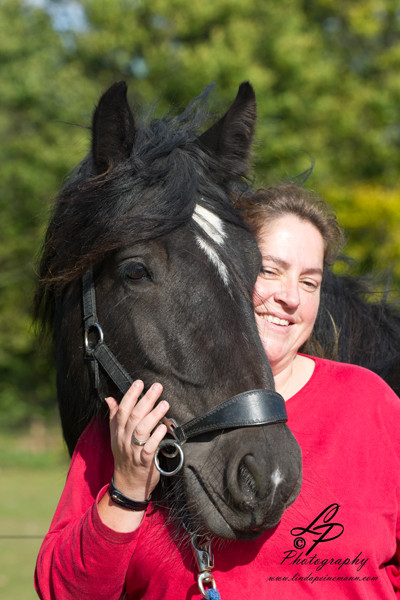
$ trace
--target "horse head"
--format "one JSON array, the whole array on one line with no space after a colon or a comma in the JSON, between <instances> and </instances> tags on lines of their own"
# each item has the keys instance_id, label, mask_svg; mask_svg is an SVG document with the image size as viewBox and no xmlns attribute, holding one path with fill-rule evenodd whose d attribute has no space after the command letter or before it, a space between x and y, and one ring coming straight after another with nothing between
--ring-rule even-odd
<instances>
[{"instance_id":1,"label":"horse head","mask_svg":"<svg viewBox=\"0 0 400 600\"><path fill-rule=\"evenodd\" d=\"M65 439L72 450L80 432L95 413L105 415L105 406L94 391L84 358L84 320L82 312L81 276L92 268L98 317L107 345L131 378L142 378L146 387L158 380L171 407L169 416L181 425L210 411L232 397L254 389L273 389L273 377L259 338L253 312L252 291L262 261L256 244L238 216L233 204L245 187L256 115L254 89L247 83L241 84L236 99L223 117L203 133L198 132L204 120L204 97L200 97L179 116L167 119L155 119L146 126L138 126L127 102L124 82L113 85L101 98L93 116L92 150L60 192L47 235L41 266L42 281L38 293L38 303L47 306L47 319L54 312L58 370L58 395ZM277 524L286 508L296 499L301 484L301 456L299 447L285 422L273 424L231 428L228 423L216 431L202 431L183 444L184 467L168 484L168 501L178 518L193 530L225 538L250 539ZM99 379L105 395L122 396L101 368Z\"/></svg>"}]
</instances>

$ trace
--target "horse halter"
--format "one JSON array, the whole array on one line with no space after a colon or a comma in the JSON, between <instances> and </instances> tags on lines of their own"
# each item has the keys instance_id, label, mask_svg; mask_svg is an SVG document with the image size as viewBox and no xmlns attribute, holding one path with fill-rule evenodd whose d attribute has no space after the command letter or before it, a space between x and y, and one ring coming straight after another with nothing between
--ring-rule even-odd
<instances>
[{"instance_id":1,"label":"horse halter","mask_svg":"<svg viewBox=\"0 0 400 600\"><path fill-rule=\"evenodd\" d=\"M182 445L189 439L204 433L253 426L279 423L288 421L284 400L281 395L274 391L265 389L257 389L238 394L230 398L219 405L179 426L175 420L165 416L163 420L167 427L170 438L161 441L154 458L155 466L163 476L173 476L182 468L184 460ZM95 289L92 269L88 269L82 279L85 359L87 359L94 387L102 401L103 397L99 373L99 365L116 385L124 396L133 382L133 380L104 342L103 330L97 320ZM179 465L171 471L166 471L160 466L158 457L160 451L168 458L174 458L179 455ZM90 340L93 335L96 339L94 343Z\"/></svg>"}]
</instances>

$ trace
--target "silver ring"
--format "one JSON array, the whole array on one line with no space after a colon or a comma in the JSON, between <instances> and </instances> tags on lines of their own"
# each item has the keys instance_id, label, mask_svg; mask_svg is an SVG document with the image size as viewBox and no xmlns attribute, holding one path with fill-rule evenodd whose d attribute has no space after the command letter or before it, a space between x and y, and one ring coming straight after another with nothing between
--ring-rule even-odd
<instances>
[{"instance_id":1,"label":"silver ring","mask_svg":"<svg viewBox=\"0 0 400 600\"><path fill-rule=\"evenodd\" d=\"M149 438L146 440L140 440L136 439L134 435L132 433L132 443L135 445L139 446L143 446L145 445Z\"/></svg>"}]
</instances>

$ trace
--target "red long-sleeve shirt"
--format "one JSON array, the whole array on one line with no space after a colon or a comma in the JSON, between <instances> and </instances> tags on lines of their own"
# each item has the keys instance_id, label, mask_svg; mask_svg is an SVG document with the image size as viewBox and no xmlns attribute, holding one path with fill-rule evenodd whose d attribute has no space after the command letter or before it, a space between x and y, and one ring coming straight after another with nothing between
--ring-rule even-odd
<instances>
[{"instance_id":1,"label":"red long-sleeve shirt","mask_svg":"<svg viewBox=\"0 0 400 600\"><path fill-rule=\"evenodd\" d=\"M326 599L345 600L386 600L400 598L400 400L379 377L362 368L317 359L313 377L297 394L287 401L288 423L303 451L303 485L299 497L286 512L278 526L252 542L222 541L213 545L215 562L214 577L222 599L243 598L278 600ZM113 460L106 428L93 422L81 437L72 460L65 488L49 531L40 550L35 577L36 588L42 599L70 600L75 599L118 600L125 591L127 598L152 600L201 599L196 582L197 572L191 552L165 514L149 507L140 527L134 533L116 533L101 522L97 509L97 501L105 492L113 471Z\"/></svg>"}]
</instances>

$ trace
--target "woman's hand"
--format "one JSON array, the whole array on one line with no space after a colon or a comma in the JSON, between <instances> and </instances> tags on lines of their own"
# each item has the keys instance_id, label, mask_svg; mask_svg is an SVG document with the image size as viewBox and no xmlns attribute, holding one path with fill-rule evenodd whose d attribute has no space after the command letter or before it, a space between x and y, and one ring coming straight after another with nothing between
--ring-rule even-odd
<instances>
[{"instance_id":1,"label":"woman's hand","mask_svg":"<svg viewBox=\"0 0 400 600\"><path fill-rule=\"evenodd\" d=\"M162 392L162 386L158 383L153 384L139 401L140 396L143 391L144 385L142 381L136 380L121 401L119 405L114 398L106 398L110 411L110 422L111 446L114 457L114 484L125 496L138 501L145 500L151 493L159 481L160 475L154 465L154 455L160 442L166 434L167 428L164 424L157 425L167 412L169 408L167 401L162 401L154 407ZM145 441L145 445L138 445L132 442L132 438L138 441Z\"/></svg>"},{"instance_id":2,"label":"woman's hand","mask_svg":"<svg viewBox=\"0 0 400 600\"><path fill-rule=\"evenodd\" d=\"M143 381L137 380L132 385L119 404L111 397L106 399L110 413L111 448L114 456L114 484L124 495L133 500L142 501L148 498L159 481L160 475L154 464L154 456L160 442L168 431L164 424L157 425L169 410L169 404L164 400L155 405L162 392L162 385L158 383L153 384L143 396L139 399L144 387ZM105 524L116 531L125 532L133 531L139 526L143 516L143 512L128 510L117 505L112 502L110 496L106 493L99 502L98 507L100 517ZM138 441L144 441L143 446L132 443L133 436Z\"/></svg>"}]
</instances>

